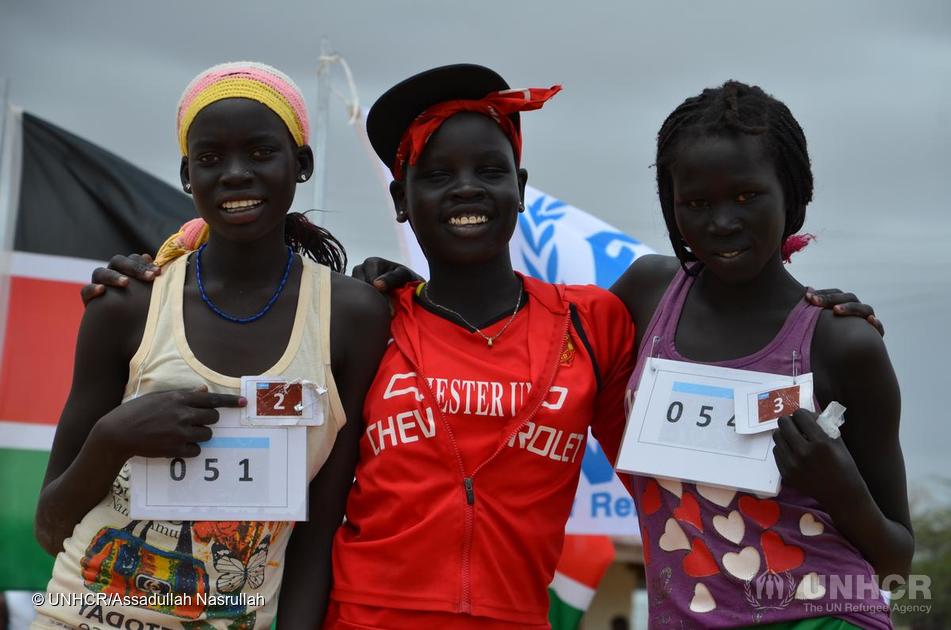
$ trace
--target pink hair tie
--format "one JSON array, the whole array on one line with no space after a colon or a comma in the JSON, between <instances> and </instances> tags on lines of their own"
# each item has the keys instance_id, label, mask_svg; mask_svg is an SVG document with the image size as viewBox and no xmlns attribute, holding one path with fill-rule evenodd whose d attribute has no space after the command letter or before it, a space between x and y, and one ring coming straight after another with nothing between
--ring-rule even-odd
<instances>
[{"instance_id":1,"label":"pink hair tie","mask_svg":"<svg viewBox=\"0 0 951 630\"><path fill-rule=\"evenodd\" d=\"M805 248L811 241L815 240L815 235L808 233L790 235L784 240L781 247L781 256L784 263L791 263L791 256Z\"/></svg>"}]
</instances>

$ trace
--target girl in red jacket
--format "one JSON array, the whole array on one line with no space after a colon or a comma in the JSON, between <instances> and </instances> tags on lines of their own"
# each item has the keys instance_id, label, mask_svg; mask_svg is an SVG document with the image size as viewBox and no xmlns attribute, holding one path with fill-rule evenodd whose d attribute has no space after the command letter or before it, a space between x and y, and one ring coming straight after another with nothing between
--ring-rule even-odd
<instances>
[{"instance_id":1,"label":"girl in red jacket","mask_svg":"<svg viewBox=\"0 0 951 630\"><path fill-rule=\"evenodd\" d=\"M603 442L616 445L624 424L623 387L632 366L633 326L619 299L596 287L558 287L514 273L508 247L520 213L527 174L520 166L519 111L538 109L561 88L512 90L497 73L479 66L459 65L434 69L407 79L384 94L371 109L366 125L374 149L395 175L391 188L398 222L409 221L429 262L431 278L426 284L412 283L395 292L391 343L364 405L365 427L354 489L334 548L334 588L326 628L547 628L548 588L557 562L577 483L589 425Z\"/></svg>"}]
</instances>

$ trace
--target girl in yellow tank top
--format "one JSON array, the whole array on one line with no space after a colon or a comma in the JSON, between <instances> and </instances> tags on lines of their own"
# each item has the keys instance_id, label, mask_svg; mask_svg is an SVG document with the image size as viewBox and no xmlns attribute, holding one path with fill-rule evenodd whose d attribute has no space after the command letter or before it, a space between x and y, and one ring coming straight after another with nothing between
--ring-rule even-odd
<instances>
[{"instance_id":1,"label":"girl in yellow tank top","mask_svg":"<svg viewBox=\"0 0 951 630\"><path fill-rule=\"evenodd\" d=\"M38 540L56 559L45 602L39 608L34 628L250 629L270 627L280 602L279 628L318 627L324 615L330 583L330 550L333 533L341 522L356 460L362 403L386 343L389 318L386 302L371 287L341 275L346 259L339 242L299 214L288 214L297 182L307 181L314 168L306 112L299 90L287 76L263 64L243 62L212 67L190 83L178 105L182 189L193 196L207 243L188 258L173 236L163 249L168 264L152 286L136 282L97 301L87 309L80 329L72 389L59 423L35 519ZM244 407L239 378L259 374L311 381L327 392L318 399L327 421L306 429L306 453L310 520L301 523L253 521L137 521L129 516L129 458L178 458L186 465L202 452L222 407Z\"/></svg>"}]
</instances>

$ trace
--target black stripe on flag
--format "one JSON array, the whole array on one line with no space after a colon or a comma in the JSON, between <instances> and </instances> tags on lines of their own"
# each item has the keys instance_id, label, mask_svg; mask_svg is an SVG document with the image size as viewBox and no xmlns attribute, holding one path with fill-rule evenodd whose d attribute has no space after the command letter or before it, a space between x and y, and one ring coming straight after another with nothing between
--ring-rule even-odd
<instances>
[{"instance_id":1,"label":"black stripe on flag","mask_svg":"<svg viewBox=\"0 0 951 630\"><path fill-rule=\"evenodd\" d=\"M23 118L23 153L21 182L14 245L16 251L99 260L105 260L116 253L146 252L153 253L168 235L176 231L183 222L196 216L191 200L180 191L104 149L24 111Z\"/></svg>"}]
</instances>

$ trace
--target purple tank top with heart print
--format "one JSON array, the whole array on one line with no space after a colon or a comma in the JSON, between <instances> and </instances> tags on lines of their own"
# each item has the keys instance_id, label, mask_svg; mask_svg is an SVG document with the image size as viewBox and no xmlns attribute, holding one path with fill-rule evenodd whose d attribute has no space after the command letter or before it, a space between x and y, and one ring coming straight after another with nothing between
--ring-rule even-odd
<instances>
[{"instance_id":1,"label":"purple tank top with heart print","mask_svg":"<svg viewBox=\"0 0 951 630\"><path fill-rule=\"evenodd\" d=\"M651 628L728 628L827 616L839 618L866 629L892 629L888 606L883 599L872 569L861 553L836 530L829 515L815 500L785 486L776 497L762 498L738 491L650 477L633 476L644 551ZM792 309L777 336L762 349L746 357L711 363L718 366L792 376L794 351L799 374L810 372L810 344L821 309L802 300ZM642 338L636 367L627 388L635 389L649 357L689 362L674 346L677 324L694 278L680 270L671 282Z\"/></svg>"}]
</instances>

